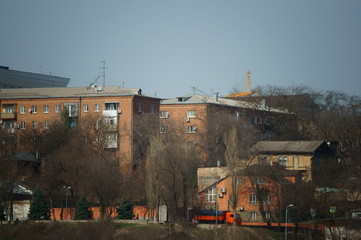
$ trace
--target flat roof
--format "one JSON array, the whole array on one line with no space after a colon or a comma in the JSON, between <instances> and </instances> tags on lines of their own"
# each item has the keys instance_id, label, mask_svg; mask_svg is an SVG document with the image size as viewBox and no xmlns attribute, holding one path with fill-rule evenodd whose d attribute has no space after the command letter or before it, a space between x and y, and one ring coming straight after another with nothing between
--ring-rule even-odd
<instances>
[{"instance_id":1,"label":"flat roof","mask_svg":"<svg viewBox=\"0 0 361 240\"><path fill-rule=\"evenodd\" d=\"M116 86L107 86L103 87L97 86L91 87L82 87L60 88L31 88L9 89L0 89L0 99L9 99L32 98L56 98L79 97L90 97L113 96L134 96L134 95L146 97L150 97L150 96L142 94L141 89L135 88L124 88Z\"/></svg>"}]
</instances>

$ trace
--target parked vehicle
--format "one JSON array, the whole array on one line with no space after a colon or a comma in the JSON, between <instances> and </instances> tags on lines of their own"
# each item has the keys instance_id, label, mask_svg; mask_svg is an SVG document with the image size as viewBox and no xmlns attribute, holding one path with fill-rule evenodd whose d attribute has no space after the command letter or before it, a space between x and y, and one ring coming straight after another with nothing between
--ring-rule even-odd
<instances>
[{"instance_id":1,"label":"parked vehicle","mask_svg":"<svg viewBox=\"0 0 361 240\"><path fill-rule=\"evenodd\" d=\"M203 210L194 215L194 220L199 223L210 223L214 224L217 223L221 224L225 223L233 225L235 220L237 225L241 225L242 220L241 219L238 213L234 219L234 213L229 211L223 211L207 210Z\"/></svg>"}]
</instances>

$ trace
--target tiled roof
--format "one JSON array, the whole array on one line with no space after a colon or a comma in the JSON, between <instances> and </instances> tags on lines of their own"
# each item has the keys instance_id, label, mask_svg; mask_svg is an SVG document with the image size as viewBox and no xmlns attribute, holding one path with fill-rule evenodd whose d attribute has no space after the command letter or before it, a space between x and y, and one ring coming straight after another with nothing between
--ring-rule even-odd
<instances>
[{"instance_id":1,"label":"tiled roof","mask_svg":"<svg viewBox=\"0 0 361 240\"><path fill-rule=\"evenodd\" d=\"M249 109L253 109L257 110L274 112L283 113L288 113L288 112L266 106L253 102L249 102L237 100L230 99L221 97L209 96L194 94L189 94L191 95L187 95L180 97L162 100L161 105L170 105L193 104L213 104L222 106L235 107Z\"/></svg>"},{"instance_id":2,"label":"tiled roof","mask_svg":"<svg viewBox=\"0 0 361 240\"><path fill-rule=\"evenodd\" d=\"M124 88L116 86L107 86L101 87L82 87L60 88L28 88L6 89L0 89L0 98L6 99L19 98L45 98L68 97L88 97L111 96L131 96L133 95L146 96L141 93L141 89L134 89Z\"/></svg>"}]
</instances>

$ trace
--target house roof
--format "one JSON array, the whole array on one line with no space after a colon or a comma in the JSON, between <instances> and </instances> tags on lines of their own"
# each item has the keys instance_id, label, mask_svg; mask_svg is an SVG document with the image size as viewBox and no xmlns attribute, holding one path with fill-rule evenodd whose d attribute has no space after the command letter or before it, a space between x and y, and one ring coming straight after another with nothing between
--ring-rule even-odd
<instances>
[{"instance_id":1,"label":"house roof","mask_svg":"<svg viewBox=\"0 0 361 240\"><path fill-rule=\"evenodd\" d=\"M161 105L171 105L194 104L211 104L223 106L242 108L249 109L265 111L281 113L288 113L288 112L260 104L253 102L248 102L244 101L236 100L220 97L212 96L208 96L196 94L190 94L181 97L166 99L162 100Z\"/></svg>"},{"instance_id":2,"label":"house roof","mask_svg":"<svg viewBox=\"0 0 361 240\"><path fill-rule=\"evenodd\" d=\"M229 168L225 167L206 167L204 168L198 168L197 172L198 186L198 191L200 192L211 186L217 182L223 179L229 174L230 170Z\"/></svg>"},{"instance_id":3,"label":"house roof","mask_svg":"<svg viewBox=\"0 0 361 240\"><path fill-rule=\"evenodd\" d=\"M258 141L250 150L250 152L263 153L314 153L316 149L317 149L326 141Z\"/></svg>"},{"instance_id":4,"label":"house roof","mask_svg":"<svg viewBox=\"0 0 361 240\"><path fill-rule=\"evenodd\" d=\"M61 88L30 88L8 89L1 89L0 94L0 98L5 99L31 98L43 98L74 97L89 97L112 96L131 96L136 95L150 97L143 94L141 89L133 88L124 88L116 86L93 86L91 87L83 87Z\"/></svg>"}]
</instances>

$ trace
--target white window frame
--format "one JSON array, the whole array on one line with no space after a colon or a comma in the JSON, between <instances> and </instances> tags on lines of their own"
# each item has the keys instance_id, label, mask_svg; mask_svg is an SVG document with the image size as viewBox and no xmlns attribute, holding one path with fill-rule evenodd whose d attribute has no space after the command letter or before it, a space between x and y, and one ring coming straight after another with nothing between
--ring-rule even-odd
<instances>
[{"instance_id":1,"label":"white window frame","mask_svg":"<svg viewBox=\"0 0 361 240\"><path fill-rule=\"evenodd\" d=\"M189 125L191 126L187 126L187 133L192 134L193 134L197 132L197 126L193 125Z\"/></svg>"},{"instance_id":2,"label":"white window frame","mask_svg":"<svg viewBox=\"0 0 361 240\"><path fill-rule=\"evenodd\" d=\"M31 108L31 113L37 113L37 106L35 105L34 104Z\"/></svg>"},{"instance_id":3,"label":"white window frame","mask_svg":"<svg viewBox=\"0 0 361 240\"><path fill-rule=\"evenodd\" d=\"M279 156L278 159L279 165L286 167L288 167L288 157L286 156Z\"/></svg>"},{"instance_id":4,"label":"white window frame","mask_svg":"<svg viewBox=\"0 0 361 240\"><path fill-rule=\"evenodd\" d=\"M37 122L36 121L32 121L32 129L37 129Z\"/></svg>"},{"instance_id":5,"label":"white window frame","mask_svg":"<svg viewBox=\"0 0 361 240\"><path fill-rule=\"evenodd\" d=\"M117 126L117 117L105 117L104 120L104 124L107 126Z\"/></svg>"},{"instance_id":6,"label":"white window frame","mask_svg":"<svg viewBox=\"0 0 361 240\"><path fill-rule=\"evenodd\" d=\"M26 106L20 106L20 114L26 114Z\"/></svg>"},{"instance_id":7,"label":"white window frame","mask_svg":"<svg viewBox=\"0 0 361 240\"><path fill-rule=\"evenodd\" d=\"M83 109L84 112L89 112L89 105L88 104L84 104L83 107L84 111Z\"/></svg>"},{"instance_id":8,"label":"white window frame","mask_svg":"<svg viewBox=\"0 0 361 240\"><path fill-rule=\"evenodd\" d=\"M5 106L5 113L14 113L14 109L15 110L13 105L11 106Z\"/></svg>"},{"instance_id":9,"label":"white window frame","mask_svg":"<svg viewBox=\"0 0 361 240\"><path fill-rule=\"evenodd\" d=\"M20 122L20 129L26 129L26 122Z\"/></svg>"},{"instance_id":10,"label":"white window frame","mask_svg":"<svg viewBox=\"0 0 361 240\"><path fill-rule=\"evenodd\" d=\"M168 127L166 126L160 126L160 133L164 134L168 132Z\"/></svg>"},{"instance_id":11,"label":"white window frame","mask_svg":"<svg viewBox=\"0 0 361 240\"><path fill-rule=\"evenodd\" d=\"M257 205L258 203L257 199L257 195L255 194L250 194L249 197L250 195L250 199L249 204L252 205Z\"/></svg>"},{"instance_id":12,"label":"white window frame","mask_svg":"<svg viewBox=\"0 0 361 240\"><path fill-rule=\"evenodd\" d=\"M43 127L44 129L48 129L49 128L48 125L48 121L44 121L43 123Z\"/></svg>"},{"instance_id":13,"label":"white window frame","mask_svg":"<svg viewBox=\"0 0 361 240\"><path fill-rule=\"evenodd\" d=\"M214 186L210 187L210 188L206 190L205 197L205 201L207 202L214 203L216 202L217 194L216 188L217 187Z\"/></svg>"},{"instance_id":14,"label":"white window frame","mask_svg":"<svg viewBox=\"0 0 361 240\"><path fill-rule=\"evenodd\" d=\"M43 112L45 113L49 113L49 105L44 105L43 108Z\"/></svg>"},{"instance_id":15,"label":"white window frame","mask_svg":"<svg viewBox=\"0 0 361 240\"><path fill-rule=\"evenodd\" d=\"M101 108L100 110L100 104L95 104L94 107L94 112L100 112Z\"/></svg>"},{"instance_id":16,"label":"white window frame","mask_svg":"<svg viewBox=\"0 0 361 240\"><path fill-rule=\"evenodd\" d=\"M187 113L187 118L196 118L196 110L188 110Z\"/></svg>"},{"instance_id":17,"label":"white window frame","mask_svg":"<svg viewBox=\"0 0 361 240\"><path fill-rule=\"evenodd\" d=\"M258 213L256 212L252 212L250 213L251 215L251 220L257 220L258 218Z\"/></svg>"},{"instance_id":18,"label":"white window frame","mask_svg":"<svg viewBox=\"0 0 361 240\"><path fill-rule=\"evenodd\" d=\"M238 176L237 178L236 176L236 185L240 186L241 184L242 186L243 181L242 177Z\"/></svg>"},{"instance_id":19,"label":"white window frame","mask_svg":"<svg viewBox=\"0 0 361 240\"><path fill-rule=\"evenodd\" d=\"M60 111L60 105L55 105L55 113L59 113Z\"/></svg>"},{"instance_id":20,"label":"white window frame","mask_svg":"<svg viewBox=\"0 0 361 240\"><path fill-rule=\"evenodd\" d=\"M269 212L265 212L265 215L266 219L271 219L271 213Z\"/></svg>"},{"instance_id":21,"label":"white window frame","mask_svg":"<svg viewBox=\"0 0 361 240\"><path fill-rule=\"evenodd\" d=\"M160 111L159 113L159 117L162 118L169 118L169 112L167 111Z\"/></svg>"},{"instance_id":22,"label":"white window frame","mask_svg":"<svg viewBox=\"0 0 361 240\"><path fill-rule=\"evenodd\" d=\"M257 177L256 183L259 184L265 184L266 181L265 178L261 177Z\"/></svg>"}]
</instances>

